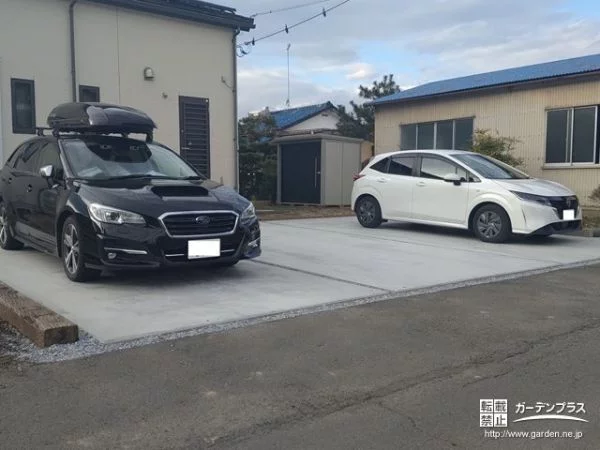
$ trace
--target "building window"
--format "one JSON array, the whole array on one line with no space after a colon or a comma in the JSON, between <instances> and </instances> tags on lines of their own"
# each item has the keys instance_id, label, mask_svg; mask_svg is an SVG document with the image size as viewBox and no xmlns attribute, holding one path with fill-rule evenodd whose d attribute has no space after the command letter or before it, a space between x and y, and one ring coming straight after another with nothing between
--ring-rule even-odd
<instances>
[{"instance_id":1,"label":"building window","mask_svg":"<svg viewBox=\"0 0 600 450\"><path fill-rule=\"evenodd\" d=\"M35 93L34 80L11 79L11 97L13 134L36 134L36 129Z\"/></svg>"},{"instance_id":2,"label":"building window","mask_svg":"<svg viewBox=\"0 0 600 450\"><path fill-rule=\"evenodd\" d=\"M551 110L547 112L546 155L546 164L564 164L597 163L597 140L598 106L589 106L585 107Z\"/></svg>"},{"instance_id":3,"label":"building window","mask_svg":"<svg viewBox=\"0 0 600 450\"><path fill-rule=\"evenodd\" d=\"M100 102L100 89L99 87L80 85L79 88L79 101L87 103L92 102Z\"/></svg>"},{"instance_id":4,"label":"building window","mask_svg":"<svg viewBox=\"0 0 600 450\"><path fill-rule=\"evenodd\" d=\"M473 134L474 118L463 118L458 119L434 122L413 124L401 125L401 139L400 146L401 150L432 149L467 150L470 146Z\"/></svg>"}]
</instances>

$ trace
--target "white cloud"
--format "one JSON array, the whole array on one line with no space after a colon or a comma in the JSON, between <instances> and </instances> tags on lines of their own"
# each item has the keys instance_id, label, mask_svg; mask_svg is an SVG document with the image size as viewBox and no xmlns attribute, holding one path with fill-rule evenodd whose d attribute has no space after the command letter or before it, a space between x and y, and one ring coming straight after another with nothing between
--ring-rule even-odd
<instances>
[{"instance_id":1,"label":"white cloud","mask_svg":"<svg viewBox=\"0 0 600 450\"><path fill-rule=\"evenodd\" d=\"M359 63L351 66L351 71L346 74L346 79L351 80L359 80L361 81L375 77L376 73L377 73L375 68L373 65L366 63Z\"/></svg>"},{"instance_id":2,"label":"white cloud","mask_svg":"<svg viewBox=\"0 0 600 450\"><path fill-rule=\"evenodd\" d=\"M240 112L258 109L268 105L283 105L287 96L286 46L291 42L292 74L292 104L330 101L345 103L355 97L358 84L368 84L383 74L394 73L400 86L412 86L434 80L600 52L600 20L597 16L585 18L569 11L569 0L418 0L352 0L345 5L318 19L278 36L257 43L249 56L240 59ZM243 40L258 37L299 21L319 11L322 6L316 5L279 14L256 17L257 29L241 36ZM228 0L228 4L237 8L239 13L246 14L297 5L299 0ZM329 0L324 7L335 5L340 0Z\"/></svg>"},{"instance_id":3,"label":"white cloud","mask_svg":"<svg viewBox=\"0 0 600 450\"><path fill-rule=\"evenodd\" d=\"M277 70L267 70L259 69L241 70L238 77L240 87L239 98L239 107L241 116L251 112L255 112L269 106L271 110L285 108L287 97L287 70L282 68ZM301 75L291 78L291 93L290 98L291 106L295 107L331 101L335 104L344 104L356 96L352 88L348 88L333 86L327 86L312 82Z\"/></svg>"}]
</instances>

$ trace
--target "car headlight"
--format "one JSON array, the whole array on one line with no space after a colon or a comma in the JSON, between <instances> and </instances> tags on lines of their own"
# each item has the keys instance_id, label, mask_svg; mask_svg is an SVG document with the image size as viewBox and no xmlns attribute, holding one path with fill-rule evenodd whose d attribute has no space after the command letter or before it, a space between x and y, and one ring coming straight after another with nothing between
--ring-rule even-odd
<instances>
[{"instance_id":1,"label":"car headlight","mask_svg":"<svg viewBox=\"0 0 600 450\"><path fill-rule=\"evenodd\" d=\"M251 202L250 204L244 211L241 216L242 223L243 222L248 222L253 220L256 219L256 213L254 205Z\"/></svg>"},{"instance_id":2,"label":"car headlight","mask_svg":"<svg viewBox=\"0 0 600 450\"><path fill-rule=\"evenodd\" d=\"M113 224L145 224L146 222L144 218L140 215L135 213L93 203L88 208L91 216L99 222Z\"/></svg>"},{"instance_id":3,"label":"car headlight","mask_svg":"<svg viewBox=\"0 0 600 450\"><path fill-rule=\"evenodd\" d=\"M550 201L547 197L533 194L516 191L511 191L512 193L522 200L527 201L533 202L547 206L552 206L551 202Z\"/></svg>"}]
</instances>

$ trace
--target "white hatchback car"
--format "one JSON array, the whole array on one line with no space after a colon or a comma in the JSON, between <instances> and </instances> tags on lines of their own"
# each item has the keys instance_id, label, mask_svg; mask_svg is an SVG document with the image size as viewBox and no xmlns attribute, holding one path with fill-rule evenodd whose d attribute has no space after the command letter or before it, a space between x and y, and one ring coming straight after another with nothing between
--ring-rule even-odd
<instances>
[{"instance_id":1,"label":"white hatchback car","mask_svg":"<svg viewBox=\"0 0 600 450\"><path fill-rule=\"evenodd\" d=\"M460 228L472 230L482 241L496 243L506 241L511 234L548 236L555 233L574 231L581 228L582 214L577 197L573 191L555 182L532 178L520 171L495 159L477 153L449 150L414 150L376 155L355 178L352 194L352 208L362 226L374 229L384 221L394 220Z\"/></svg>"}]
</instances>

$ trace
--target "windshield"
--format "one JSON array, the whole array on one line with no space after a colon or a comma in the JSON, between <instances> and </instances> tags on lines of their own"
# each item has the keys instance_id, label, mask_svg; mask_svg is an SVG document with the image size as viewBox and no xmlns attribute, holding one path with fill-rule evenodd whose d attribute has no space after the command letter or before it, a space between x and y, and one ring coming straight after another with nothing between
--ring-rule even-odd
<instances>
[{"instance_id":1,"label":"windshield","mask_svg":"<svg viewBox=\"0 0 600 450\"><path fill-rule=\"evenodd\" d=\"M77 139L67 139L63 141L64 153L76 178L92 180L101 180L143 177L179 179L201 178L198 173L173 152L159 145L121 137L107 136L90 136Z\"/></svg>"},{"instance_id":2,"label":"windshield","mask_svg":"<svg viewBox=\"0 0 600 450\"><path fill-rule=\"evenodd\" d=\"M530 178L528 175L508 165L487 156L476 154L454 154L453 157L473 170L485 178L490 179L526 179Z\"/></svg>"}]
</instances>

